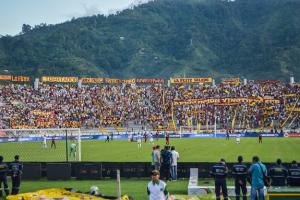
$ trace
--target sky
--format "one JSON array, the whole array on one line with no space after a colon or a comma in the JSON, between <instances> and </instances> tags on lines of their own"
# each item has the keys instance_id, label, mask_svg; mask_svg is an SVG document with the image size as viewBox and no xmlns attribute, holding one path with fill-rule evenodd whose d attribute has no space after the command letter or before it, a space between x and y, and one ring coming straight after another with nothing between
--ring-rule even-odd
<instances>
[{"instance_id":1,"label":"sky","mask_svg":"<svg viewBox=\"0 0 300 200\"><path fill-rule=\"evenodd\" d=\"M21 32L22 24L28 24L32 26L37 25L42 23L51 24L55 24L67 21L74 17L76 18L86 16L90 16L96 14L110 14L115 12L115 11L124 9L129 7L129 6L138 2L145 2L148 0L0 0L0 35L15 35Z\"/></svg>"}]
</instances>

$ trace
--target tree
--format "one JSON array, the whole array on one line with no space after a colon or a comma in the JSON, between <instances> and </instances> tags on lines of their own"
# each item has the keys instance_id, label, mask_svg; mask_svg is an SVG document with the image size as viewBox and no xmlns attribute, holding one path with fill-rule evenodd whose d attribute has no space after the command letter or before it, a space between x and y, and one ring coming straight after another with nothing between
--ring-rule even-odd
<instances>
[{"instance_id":1,"label":"tree","mask_svg":"<svg viewBox=\"0 0 300 200\"><path fill-rule=\"evenodd\" d=\"M23 24L22 27L22 33L24 34L30 32L32 28L29 24Z\"/></svg>"}]
</instances>

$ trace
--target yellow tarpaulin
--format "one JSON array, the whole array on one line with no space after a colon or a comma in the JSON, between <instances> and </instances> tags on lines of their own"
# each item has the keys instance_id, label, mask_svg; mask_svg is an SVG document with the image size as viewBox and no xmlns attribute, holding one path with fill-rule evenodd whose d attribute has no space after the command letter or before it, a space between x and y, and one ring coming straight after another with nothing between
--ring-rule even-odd
<instances>
[{"instance_id":1,"label":"yellow tarpaulin","mask_svg":"<svg viewBox=\"0 0 300 200\"><path fill-rule=\"evenodd\" d=\"M86 194L81 193L71 192L65 189L61 189L53 188L54 189L49 189L41 190L34 192L26 193L15 195L11 195L7 197L7 200L55 200L53 199L58 200L58 199L63 200L106 200L105 198L97 197L92 195ZM121 200L129 200L129 198L126 194L125 196L122 196Z\"/></svg>"}]
</instances>

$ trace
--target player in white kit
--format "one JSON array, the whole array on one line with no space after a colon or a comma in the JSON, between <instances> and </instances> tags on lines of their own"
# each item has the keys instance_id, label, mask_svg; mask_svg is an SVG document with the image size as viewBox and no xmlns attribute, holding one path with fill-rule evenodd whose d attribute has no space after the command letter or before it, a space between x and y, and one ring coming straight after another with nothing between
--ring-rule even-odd
<instances>
[{"instance_id":1,"label":"player in white kit","mask_svg":"<svg viewBox=\"0 0 300 200\"><path fill-rule=\"evenodd\" d=\"M137 140L138 148L141 148L142 138L142 137L139 133L137 136Z\"/></svg>"},{"instance_id":2,"label":"player in white kit","mask_svg":"<svg viewBox=\"0 0 300 200\"><path fill-rule=\"evenodd\" d=\"M237 134L236 139L236 143L239 144L240 144L240 134Z\"/></svg>"},{"instance_id":3,"label":"player in white kit","mask_svg":"<svg viewBox=\"0 0 300 200\"><path fill-rule=\"evenodd\" d=\"M47 138L45 134L43 137L43 148L47 148Z\"/></svg>"}]
</instances>

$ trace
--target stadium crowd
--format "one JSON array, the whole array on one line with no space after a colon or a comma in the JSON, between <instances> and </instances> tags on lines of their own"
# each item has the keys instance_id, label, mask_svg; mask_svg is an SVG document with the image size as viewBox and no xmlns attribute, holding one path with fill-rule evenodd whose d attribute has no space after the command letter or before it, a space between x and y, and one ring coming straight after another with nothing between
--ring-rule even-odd
<instances>
[{"instance_id":1,"label":"stadium crowd","mask_svg":"<svg viewBox=\"0 0 300 200\"><path fill-rule=\"evenodd\" d=\"M128 127L129 123L137 124L155 129L170 129L175 126L199 126L203 129L213 125L216 121L218 128L230 129L229 128L241 129L272 128L277 129L289 125L292 121L293 127L299 128L300 120L298 113L300 109L299 97L300 93L300 87L291 85L277 81L254 81L244 85L227 85L221 84L216 86L193 84L176 84L169 86L161 84L141 85L82 85L82 86L62 84L41 84L36 91L32 85L22 85L16 84L0 85L0 128L65 128L74 127L93 128L111 126Z\"/></svg>"}]
</instances>

